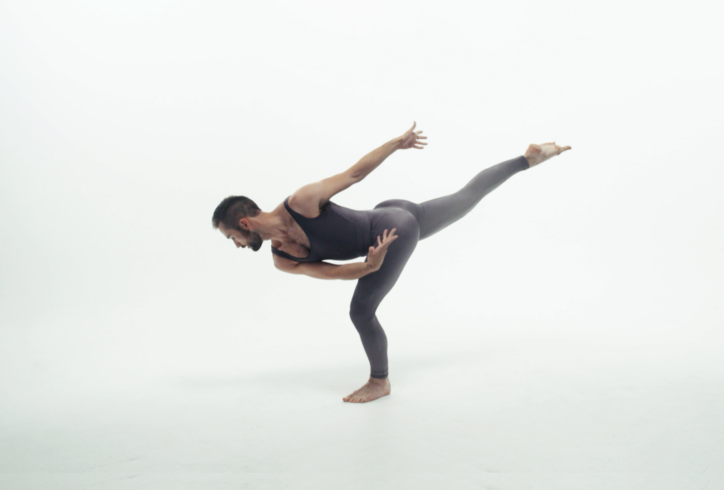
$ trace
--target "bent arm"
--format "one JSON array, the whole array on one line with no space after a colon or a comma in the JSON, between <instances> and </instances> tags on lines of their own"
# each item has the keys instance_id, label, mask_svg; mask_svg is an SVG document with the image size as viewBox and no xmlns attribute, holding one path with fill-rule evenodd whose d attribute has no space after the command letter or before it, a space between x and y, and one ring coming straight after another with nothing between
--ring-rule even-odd
<instances>
[{"instance_id":1,"label":"bent arm","mask_svg":"<svg viewBox=\"0 0 724 490\"><path fill-rule=\"evenodd\" d=\"M314 278L323 279L338 279L349 280L358 279L368 274L377 271L365 262L360 262L340 265L323 262L295 262L292 264L281 266L277 265L277 269L293 274L303 274Z\"/></svg>"},{"instance_id":2,"label":"bent arm","mask_svg":"<svg viewBox=\"0 0 724 490\"><path fill-rule=\"evenodd\" d=\"M398 137L391 140L364 156L354 165L348 170L357 179L362 180L375 169L389 156L397 150L402 137Z\"/></svg>"}]
</instances>

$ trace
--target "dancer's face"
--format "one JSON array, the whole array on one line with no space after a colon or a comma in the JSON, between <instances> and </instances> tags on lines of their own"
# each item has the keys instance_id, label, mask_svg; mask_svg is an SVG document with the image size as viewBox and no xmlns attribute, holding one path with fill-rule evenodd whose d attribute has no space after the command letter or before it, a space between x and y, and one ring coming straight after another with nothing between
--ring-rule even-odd
<instances>
[{"instance_id":1,"label":"dancer's face","mask_svg":"<svg viewBox=\"0 0 724 490\"><path fill-rule=\"evenodd\" d=\"M256 252L261 248L263 241L261 237L258 233L244 230L230 229L225 228L223 224L219 224L219 231L228 239L233 241L233 242L237 248L250 248Z\"/></svg>"}]
</instances>

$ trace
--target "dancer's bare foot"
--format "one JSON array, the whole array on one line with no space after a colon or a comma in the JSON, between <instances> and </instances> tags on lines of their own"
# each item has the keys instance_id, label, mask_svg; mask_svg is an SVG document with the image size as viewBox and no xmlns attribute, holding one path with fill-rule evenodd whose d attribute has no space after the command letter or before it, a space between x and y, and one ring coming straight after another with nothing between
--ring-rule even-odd
<instances>
[{"instance_id":1,"label":"dancer's bare foot","mask_svg":"<svg viewBox=\"0 0 724 490\"><path fill-rule=\"evenodd\" d=\"M555 142L549 142L541 145L531 144L525 152L524 157L529 161L529 168L545 161L552 157L560 154L565 151L570 150L571 146L562 147L555 144Z\"/></svg>"},{"instance_id":2,"label":"dancer's bare foot","mask_svg":"<svg viewBox=\"0 0 724 490\"><path fill-rule=\"evenodd\" d=\"M342 399L346 402L359 403L368 402L389 394L391 391L391 385L388 378L380 379L370 377L368 382L359 389Z\"/></svg>"}]
</instances>

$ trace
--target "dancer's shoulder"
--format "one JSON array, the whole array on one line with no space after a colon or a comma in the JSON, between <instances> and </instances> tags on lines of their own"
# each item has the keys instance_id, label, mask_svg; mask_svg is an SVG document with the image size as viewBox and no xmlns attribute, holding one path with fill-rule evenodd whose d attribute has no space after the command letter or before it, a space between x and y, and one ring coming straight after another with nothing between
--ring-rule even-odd
<instances>
[{"instance_id":1,"label":"dancer's shoulder","mask_svg":"<svg viewBox=\"0 0 724 490\"><path fill-rule=\"evenodd\" d=\"M287 203L292 210L301 216L312 219L318 217L321 211L320 210L319 201L308 193L304 193L303 188L294 193L288 198Z\"/></svg>"},{"instance_id":2,"label":"dancer's shoulder","mask_svg":"<svg viewBox=\"0 0 724 490\"><path fill-rule=\"evenodd\" d=\"M348 170L319 181L303 186L292 194L289 198L288 202L291 207L305 217L315 217L319 215L321 209L329 202L332 197L360 181L361 179Z\"/></svg>"}]
</instances>

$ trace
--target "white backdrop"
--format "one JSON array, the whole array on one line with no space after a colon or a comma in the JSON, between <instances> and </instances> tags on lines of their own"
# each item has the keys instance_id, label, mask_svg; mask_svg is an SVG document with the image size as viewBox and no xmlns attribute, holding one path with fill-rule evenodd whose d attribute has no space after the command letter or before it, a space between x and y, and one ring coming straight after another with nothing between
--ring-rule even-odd
<instances>
[{"instance_id":1,"label":"white backdrop","mask_svg":"<svg viewBox=\"0 0 724 490\"><path fill-rule=\"evenodd\" d=\"M420 489L414 474L468 474L433 450L449 444L451 457L503 458L473 470L494 479L475 481L523 489L526 481L494 478L496 472L557 471L551 489L614 482L608 479L565 480L575 473L675 472L691 484L722 484L724 179L720 146L724 43L714 2L690 1L686 5L644 2L7 2L0 4L0 470L12 485L68 489L106 480L106 488L166 488L170 481L149 476L235 472L215 483L332 488L339 482L284 478L303 462L308 476L368 470L376 465L337 440L318 441L321 457L291 444L296 430L334 419L328 434L392 418L379 410L400 410L400 423L427 419L419 410L440 409L440 420L470 408L459 431L447 425L425 443L396 434L400 447L418 447L417 465L405 466L403 453L384 453L389 475L394 462L409 470L405 478L377 482ZM391 397L352 408L340 398L363 384L370 366L347 312L355 281L322 281L275 270L268 242L257 252L235 248L211 227L211 215L219 201L229 195L247 195L268 212L298 188L349 168L366 153L411 127L412 121L429 137L426 150L397 151L366 179L332 201L359 210L395 197L419 202L456 191L481 169L523 154L528 144L555 141L574 149L507 180L464 219L418 245L400 280L377 312L389 340ZM614 411L627 421L611 427L632 435L627 402L604 409L609 391L630 382L634 393L656 393L639 404L641 420L670 392L689 404L668 406L660 425L620 442L638 464L616 459L617 445L594 457L595 414ZM531 426L519 433L518 447L545 447L546 463L512 449L467 446L461 433L473 424ZM177 421L184 434L207 430L205 440L239 456L225 467L206 451L174 451L182 445L167 414L190 403L197 407ZM514 415L536 403L536 413L559 414L557 402L580 416L580 427ZM678 435L658 444L665 418L682 424ZM571 409L582 389L591 389L591 412ZM390 443L388 429L376 435L369 454ZM539 373L556 373L536 399ZM284 411L299 403L308 410L302 421ZM684 448L700 448L700 458L683 459ZM336 466L329 461L358 461L361 466ZM556 389L573 382L568 399ZM133 481L92 475L139 476ZM168 433L148 429L168 422ZM487 386L480 376L498 372Z\"/></svg>"}]
</instances>

